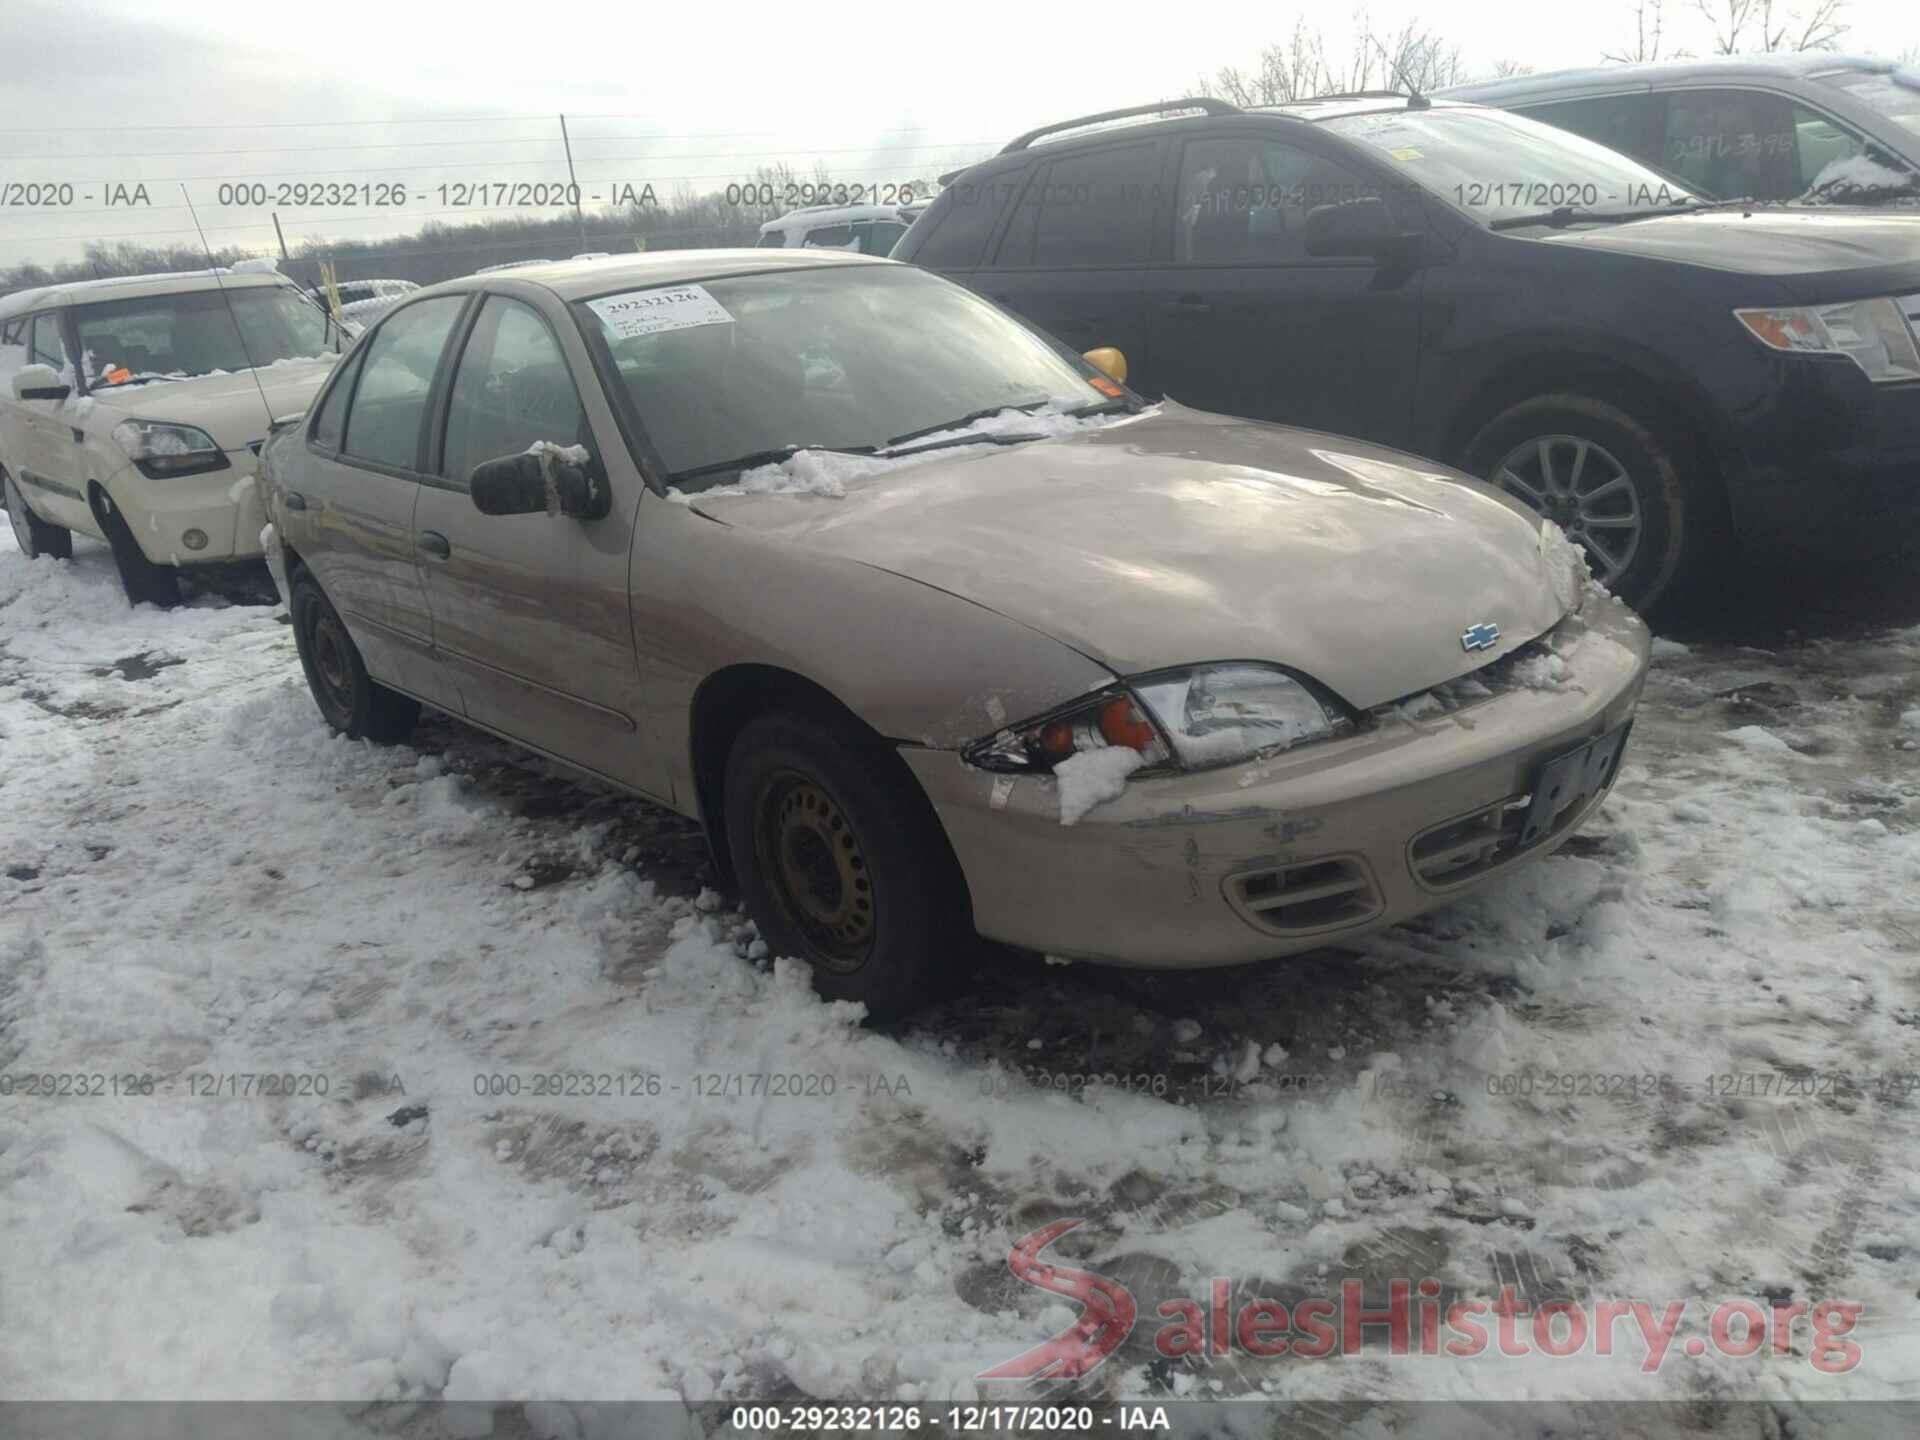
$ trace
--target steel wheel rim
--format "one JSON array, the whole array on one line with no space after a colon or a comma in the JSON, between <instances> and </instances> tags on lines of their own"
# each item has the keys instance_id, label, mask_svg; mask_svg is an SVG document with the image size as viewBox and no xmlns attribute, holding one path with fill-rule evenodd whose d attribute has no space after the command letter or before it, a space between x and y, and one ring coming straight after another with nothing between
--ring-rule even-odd
<instances>
[{"instance_id":1,"label":"steel wheel rim","mask_svg":"<svg viewBox=\"0 0 1920 1440\"><path fill-rule=\"evenodd\" d=\"M1562 433L1534 437L1513 448L1493 470L1493 481L1556 523L1588 553L1603 583L1614 584L1633 565L1644 537L1645 524L1639 497L1626 466L1604 447L1587 438Z\"/></svg>"},{"instance_id":2,"label":"steel wheel rim","mask_svg":"<svg viewBox=\"0 0 1920 1440\"><path fill-rule=\"evenodd\" d=\"M869 958L876 933L876 907L873 879L860 842L842 808L822 786L798 772L782 772L766 787L756 816L755 846L762 873L776 893L780 904L807 940L816 962L839 974L858 970Z\"/></svg>"},{"instance_id":3,"label":"steel wheel rim","mask_svg":"<svg viewBox=\"0 0 1920 1440\"><path fill-rule=\"evenodd\" d=\"M308 651L315 677L338 716L350 716L352 707L352 669L346 648L347 640L339 625L327 615L312 615L307 627Z\"/></svg>"}]
</instances>

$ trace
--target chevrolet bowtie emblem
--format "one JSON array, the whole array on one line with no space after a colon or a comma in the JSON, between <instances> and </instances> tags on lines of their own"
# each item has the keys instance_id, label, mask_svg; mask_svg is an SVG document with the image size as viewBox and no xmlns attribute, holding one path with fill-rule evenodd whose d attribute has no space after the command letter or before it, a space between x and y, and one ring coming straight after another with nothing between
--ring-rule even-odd
<instances>
[{"instance_id":1,"label":"chevrolet bowtie emblem","mask_svg":"<svg viewBox=\"0 0 1920 1440\"><path fill-rule=\"evenodd\" d=\"M1491 648L1496 645L1500 637L1500 630L1497 624L1490 622L1483 622L1469 627L1461 634L1460 641L1463 651L1474 652Z\"/></svg>"}]
</instances>

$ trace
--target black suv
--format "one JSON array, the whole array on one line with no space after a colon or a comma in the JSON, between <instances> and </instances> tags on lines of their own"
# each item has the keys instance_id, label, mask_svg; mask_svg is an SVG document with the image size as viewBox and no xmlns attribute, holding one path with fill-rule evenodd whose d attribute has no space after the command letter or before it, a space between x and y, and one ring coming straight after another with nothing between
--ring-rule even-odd
<instances>
[{"instance_id":1,"label":"black suv","mask_svg":"<svg viewBox=\"0 0 1920 1440\"><path fill-rule=\"evenodd\" d=\"M1737 546L1770 559L1913 551L1920 500L1920 221L1861 210L1772 210L1703 201L1678 180L1577 135L1496 109L1376 93L1245 112L1213 99L1111 112L1027 133L991 159L954 175L893 256L950 275L1076 347L1120 347L1137 389L1212 410L1383 441L1488 478L1557 520L1587 547L1597 575L1642 608L1654 605L1677 578L1697 582Z\"/></svg>"}]
</instances>

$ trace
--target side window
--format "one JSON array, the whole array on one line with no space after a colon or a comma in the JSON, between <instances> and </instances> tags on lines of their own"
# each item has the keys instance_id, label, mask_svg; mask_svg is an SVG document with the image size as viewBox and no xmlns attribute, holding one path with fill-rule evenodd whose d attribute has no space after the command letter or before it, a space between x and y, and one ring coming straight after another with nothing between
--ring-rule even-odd
<instances>
[{"instance_id":1,"label":"side window","mask_svg":"<svg viewBox=\"0 0 1920 1440\"><path fill-rule=\"evenodd\" d=\"M432 378L449 334L467 300L465 295L447 295L425 300L396 311L366 343L360 378L347 420L343 450L348 456L409 470L417 467L419 442Z\"/></svg>"},{"instance_id":2,"label":"side window","mask_svg":"<svg viewBox=\"0 0 1920 1440\"><path fill-rule=\"evenodd\" d=\"M943 192L924 221L931 229L917 245L912 263L931 269L970 269L981 265L986 257L986 247L1011 197L1019 193L1025 172L1011 172L959 183Z\"/></svg>"},{"instance_id":3,"label":"side window","mask_svg":"<svg viewBox=\"0 0 1920 1440\"><path fill-rule=\"evenodd\" d=\"M804 247L819 248L845 248L853 244L853 232L850 224L811 229L806 232L803 241Z\"/></svg>"},{"instance_id":4,"label":"side window","mask_svg":"<svg viewBox=\"0 0 1920 1440\"><path fill-rule=\"evenodd\" d=\"M1641 92L1531 106L1516 110L1522 115L1569 131L1615 150L1643 159L1658 158L1647 154L1647 119L1652 97Z\"/></svg>"},{"instance_id":5,"label":"side window","mask_svg":"<svg viewBox=\"0 0 1920 1440\"><path fill-rule=\"evenodd\" d=\"M784 248L786 243L786 235L784 231L776 229L764 233L759 239L757 248Z\"/></svg>"},{"instance_id":6,"label":"side window","mask_svg":"<svg viewBox=\"0 0 1920 1440\"><path fill-rule=\"evenodd\" d=\"M51 366L58 371L63 371L67 365L67 356L64 341L61 335L60 312L50 311L41 313L33 318L30 347L30 362Z\"/></svg>"},{"instance_id":7,"label":"side window","mask_svg":"<svg viewBox=\"0 0 1920 1440\"><path fill-rule=\"evenodd\" d=\"M524 452L539 440L565 446L592 443L580 398L555 337L537 313L524 303L491 295L486 301L459 361L449 401L442 474L464 488L474 468L486 460Z\"/></svg>"},{"instance_id":8,"label":"side window","mask_svg":"<svg viewBox=\"0 0 1920 1440\"><path fill-rule=\"evenodd\" d=\"M902 223L884 221L854 222L852 229L856 248L862 253L873 255L887 256L908 228Z\"/></svg>"},{"instance_id":9,"label":"side window","mask_svg":"<svg viewBox=\"0 0 1920 1440\"><path fill-rule=\"evenodd\" d=\"M1058 267L1146 263L1150 253L1161 150L1157 142L1100 149L1057 159L1029 185L999 253L998 264Z\"/></svg>"},{"instance_id":10,"label":"side window","mask_svg":"<svg viewBox=\"0 0 1920 1440\"><path fill-rule=\"evenodd\" d=\"M1382 194L1380 186L1315 153L1262 138L1235 137L1191 140L1183 149L1174 225L1174 262L1181 264L1221 264L1304 261L1307 257L1303 241L1305 216L1314 208Z\"/></svg>"},{"instance_id":11,"label":"side window","mask_svg":"<svg viewBox=\"0 0 1920 1440\"><path fill-rule=\"evenodd\" d=\"M1710 197L1730 199L1750 196L1764 200L1788 199L1800 193L1795 156L1796 139L1790 102L1766 92L1728 89L1709 89L1668 93L1662 164Z\"/></svg>"},{"instance_id":12,"label":"side window","mask_svg":"<svg viewBox=\"0 0 1920 1440\"><path fill-rule=\"evenodd\" d=\"M1797 104L1792 106L1793 126L1796 138L1797 180L1802 194L1810 192L1830 201L1870 203L1886 192L1904 193L1917 187L1915 173L1877 146L1871 146L1862 136L1819 112Z\"/></svg>"},{"instance_id":13,"label":"side window","mask_svg":"<svg viewBox=\"0 0 1920 1440\"><path fill-rule=\"evenodd\" d=\"M311 442L329 451L339 451L343 437L345 409L364 351L357 351L338 369L314 417L309 434Z\"/></svg>"}]
</instances>

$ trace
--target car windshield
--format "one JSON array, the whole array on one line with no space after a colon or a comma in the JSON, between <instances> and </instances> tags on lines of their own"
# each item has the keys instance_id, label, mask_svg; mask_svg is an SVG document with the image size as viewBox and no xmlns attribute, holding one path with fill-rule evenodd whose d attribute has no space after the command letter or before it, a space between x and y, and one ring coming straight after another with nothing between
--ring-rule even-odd
<instances>
[{"instance_id":1,"label":"car windshield","mask_svg":"<svg viewBox=\"0 0 1920 1440\"><path fill-rule=\"evenodd\" d=\"M76 307L74 312L88 385L99 388L236 371L306 357L332 358L333 332L326 314L290 286L234 286L224 289L206 289L103 302Z\"/></svg>"},{"instance_id":2,"label":"car windshield","mask_svg":"<svg viewBox=\"0 0 1920 1440\"><path fill-rule=\"evenodd\" d=\"M576 304L583 323L601 329L634 409L679 488L690 492L722 481L726 462L797 448L869 450L1005 408L1074 410L1113 404L1120 387L1101 388L1049 342L957 285L905 266L854 265L758 274L624 292Z\"/></svg>"},{"instance_id":3,"label":"car windshield","mask_svg":"<svg viewBox=\"0 0 1920 1440\"><path fill-rule=\"evenodd\" d=\"M1820 83L1845 90L1857 100L1915 137L1920 139L1920 72L1903 68L1889 71L1848 70L1818 77Z\"/></svg>"},{"instance_id":4,"label":"car windshield","mask_svg":"<svg viewBox=\"0 0 1920 1440\"><path fill-rule=\"evenodd\" d=\"M1345 116L1326 121L1327 127L1376 150L1410 182L1460 208L1484 224L1511 222L1564 210L1622 219L1697 202L1695 195L1681 183L1604 146L1555 127L1500 110L1435 107Z\"/></svg>"}]
</instances>

